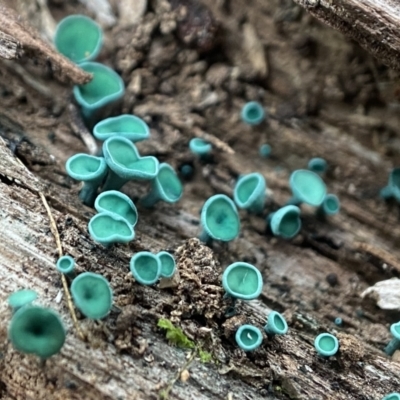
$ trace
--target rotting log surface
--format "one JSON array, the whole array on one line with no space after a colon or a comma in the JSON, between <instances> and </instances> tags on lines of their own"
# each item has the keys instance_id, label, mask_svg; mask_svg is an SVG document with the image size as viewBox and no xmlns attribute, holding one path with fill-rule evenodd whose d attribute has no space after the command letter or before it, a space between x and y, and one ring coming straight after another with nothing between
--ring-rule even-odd
<instances>
[{"instance_id":1,"label":"rotting log surface","mask_svg":"<svg viewBox=\"0 0 400 400\"><path fill-rule=\"evenodd\" d=\"M186 382L176 381L170 393L170 399L256 399L378 399L400 387L400 365L383 354L382 349L389 339L388 326L400 317L380 310L371 302L364 302L359 295L371 284L400 274L400 236L397 208L376 198L380 188L386 184L387 172L399 156L397 104L386 87L392 87L393 74L356 46L313 20L292 3L254 1L251 6L235 7L209 0L210 11L200 9L182 21L161 1L155 1L139 27L109 31L105 51L107 62L119 71L128 86L120 112L132 112L146 119L152 130L151 140L137 144L142 154L153 154L176 167L193 159L186 146L193 135L207 134L228 146L216 147L213 164L203 164L195 160L196 177L185 185L185 194L179 205L158 204L154 211L140 209L136 240L128 245L105 249L91 241L86 226L94 211L81 205L77 196L80 185L72 182L65 174L64 163L74 153L87 151L83 143L72 132L66 90L49 80L48 89L61 104L57 110L44 92L11 68L0 68L0 133L0 299L1 327L0 392L3 399L156 399L185 365L189 351L170 346L156 325L159 318L169 318L203 349L212 353L215 363L201 364L197 358L189 367L190 379ZM241 237L228 245L215 244L212 251L193 238L200 232L198 212L207 197L215 193L230 194L238 174L259 170L267 179L269 197L265 214L275 209L290 197L287 180L291 170L304 167L311 156L324 156L331 166L326 178L329 191L338 194L342 202L342 213L324 222L316 219L312 210L304 208L302 233L292 241L281 241L265 234L265 219L241 213ZM6 328L11 315L6 305L6 296L23 286L38 290L41 304L51 306L61 313L68 330L66 346L41 369L35 358L17 353L7 341ZM58 256L46 211L40 200L39 191L46 196L61 236L63 251L76 259L79 271L100 272L109 280L114 291L115 309L103 322L79 322L88 335L88 343L81 342L74 331L54 264ZM224 267L236 260L250 261L260 268L266 285L259 300L238 306L238 315L226 320L222 313L228 305L223 300L219 277ZM178 288L162 290L135 285L129 273L129 259L137 250L174 251L181 277ZM233 335L238 323L249 322L262 328L270 308L284 313L290 326L290 335L267 342L256 352L246 355L235 346ZM180 36L190 31L193 46L197 43L189 22L199 15L207 20L210 32L203 32L201 23L194 31L212 41L215 30L210 20L210 12L222 23L216 53L198 55L197 49L187 48ZM239 110L245 101L256 99L269 107L270 119L267 125L252 129L239 122ZM328 361L316 357L312 339L322 331L335 332L341 341L341 355ZM130 183L123 190L134 199L146 193L146 185ZM265 47L269 68L259 68L259 58L251 56L251 48ZM267 161L258 157L258 146L266 141L272 145L273 157ZM338 284L332 288L326 281L327 274L337 274ZM345 321L342 329L332 322L338 315ZM65 6L64 14L86 11ZM174 25L183 24L175 37ZM241 21L252 26L242 30Z\"/></svg>"}]
</instances>

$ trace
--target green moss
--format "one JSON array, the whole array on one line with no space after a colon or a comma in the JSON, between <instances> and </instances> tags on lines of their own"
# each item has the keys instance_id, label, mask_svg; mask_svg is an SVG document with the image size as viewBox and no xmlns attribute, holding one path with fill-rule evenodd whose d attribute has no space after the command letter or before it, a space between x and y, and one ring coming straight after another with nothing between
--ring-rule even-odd
<instances>
[{"instance_id":1,"label":"green moss","mask_svg":"<svg viewBox=\"0 0 400 400\"><path fill-rule=\"evenodd\" d=\"M160 319L156 325L161 328L166 330L166 338L174 345L181 348L191 349L195 348L195 343L188 338L183 332L180 328L174 326L170 320L166 319Z\"/></svg>"},{"instance_id":2,"label":"green moss","mask_svg":"<svg viewBox=\"0 0 400 400\"><path fill-rule=\"evenodd\" d=\"M206 351L199 349L198 350L198 355L202 363L207 363L212 362L213 359L212 354Z\"/></svg>"}]
</instances>

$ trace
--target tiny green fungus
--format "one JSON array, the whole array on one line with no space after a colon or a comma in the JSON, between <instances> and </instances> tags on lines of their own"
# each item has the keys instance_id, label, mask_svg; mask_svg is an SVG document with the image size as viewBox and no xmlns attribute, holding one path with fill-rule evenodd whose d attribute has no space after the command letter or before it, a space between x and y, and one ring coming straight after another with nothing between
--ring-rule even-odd
<instances>
[{"instance_id":1,"label":"tiny green fungus","mask_svg":"<svg viewBox=\"0 0 400 400\"><path fill-rule=\"evenodd\" d=\"M259 152L260 156L264 158L268 158L271 154L271 152L272 150L270 145L265 143L266 144L262 144L259 148Z\"/></svg>"},{"instance_id":2,"label":"tiny green fungus","mask_svg":"<svg viewBox=\"0 0 400 400\"><path fill-rule=\"evenodd\" d=\"M241 118L243 122L249 125L257 125L259 124L265 119L266 115L265 111L262 105L258 102L254 101L250 101L244 105L241 111Z\"/></svg>"},{"instance_id":3,"label":"tiny green fungus","mask_svg":"<svg viewBox=\"0 0 400 400\"><path fill-rule=\"evenodd\" d=\"M394 392L392 393L391 393L385 396L382 400L400 400L400 393L396 393Z\"/></svg>"},{"instance_id":4,"label":"tiny green fungus","mask_svg":"<svg viewBox=\"0 0 400 400\"><path fill-rule=\"evenodd\" d=\"M31 303L35 300L36 300L38 296L37 292L34 291L29 289L22 289L13 293L9 296L7 300L10 307L12 307L12 308L14 312L21 308L22 307Z\"/></svg>"},{"instance_id":5,"label":"tiny green fungus","mask_svg":"<svg viewBox=\"0 0 400 400\"><path fill-rule=\"evenodd\" d=\"M289 183L293 194L293 198L289 203L305 203L317 207L321 205L326 195L327 188L325 184L319 175L314 172L307 170L301 170L301 169L293 172L290 177Z\"/></svg>"},{"instance_id":6,"label":"tiny green fungus","mask_svg":"<svg viewBox=\"0 0 400 400\"><path fill-rule=\"evenodd\" d=\"M26 305L15 312L11 320L8 331L9 338L14 348L24 353L36 355L42 359L46 359L59 352L65 342L66 332L59 316L56 312L48 308Z\"/></svg>"},{"instance_id":7,"label":"tiny green fungus","mask_svg":"<svg viewBox=\"0 0 400 400\"><path fill-rule=\"evenodd\" d=\"M262 212L265 203L266 193L265 195L266 185L265 178L259 173L251 173L246 175L242 175L237 182L234 189L234 200L238 207L242 209L246 209L250 212L256 213L257 214Z\"/></svg>"},{"instance_id":8,"label":"tiny green fungus","mask_svg":"<svg viewBox=\"0 0 400 400\"><path fill-rule=\"evenodd\" d=\"M387 200L388 199L393 198L398 202L400 202L400 167L399 167L392 169L389 175L388 185L381 190L380 193L380 197Z\"/></svg>"},{"instance_id":9,"label":"tiny green fungus","mask_svg":"<svg viewBox=\"0 0 400 400\"><path fill-rule=\"evenodd\" d=\"M334 320L335 325L340 326L342 326L343 322L342 318L338 317Z\"/></svg>"},{"instance_id":10,"label":"tiny green fungus","mask_svg":"<svg viewBox=\"0 0 400 400\"><path fill-rule=\"evenodd\" d=\"M179 166L178 170L181 176L184 180L188 181L193 178L194 172L194 168L192 164L186 163Z\"/></svg>"},{"instance_id":11,"label":"tiny green fungus","mask_svg":"<svg viewBox=\"0 0 400 400\"><path fill-rule=\"evenodd\" d=\"M76 277L71 284L71 295L76 306L88 319L100 319L107 316L112 306L112 297L113 297L109 282L102 275L90 272L84 272Z\"/></svg>"},{"instance_id":12,"label":"tiny green fungus","mask_svg":"<svg viewBox=\"0 0 400 400\"><path fill-rule=\"evenodd\" d=\"M93 129L93 135L99 140L104 141L111 137L118 136L124 137L135 143L149 138L150 136L150 130L147 124L140 118L136 116L128 114L123 114L123 115L108 118L101 121L96 124Z\"/></svg>"},{"instance_id":13,"label":"tiny green fungus","mask_svg":"<svg viewBox=\"0 0 400 400\"><path fill-rule=\"evenodd\" d=\"M323 175L326 171L328 167L327 161L325 159L318 157L316 157L309 160L307 167L310 171L314 172L320 175Z\"/></svg>"},{"instance_id":14,"label":"tiny green fungus","mask_svg":"<svg viewBox=\"0 0 400 400\"><path fill-rule=\"evenodd\" d=\"M396 350L400 349L400 320L399 322L392 324L390 328L390 331L393 337L393 338L388 344L385 348L385 350L384 350L387 355L392 356Z\"/></svg>"},{"instance_id":15,"label":"tiny green fungus","mask_svg":"<svg viewBox=\"0 0 400 400\"><path fill-rule=\"evenodd\" d=\"M66 163L66 170L69 176L78 181L83 181L84 185L79 194L79 198L83 201L83 203L89 206L93 206L93 204L97 195L97 190L100 184L101 184L107 173L108 168L104 158L100 157L97 157L82 153L78 153L68 159Z\"/></svg>"},{"instance_id":16,"label":"tiny green fungus","mask_svg":"<svg viewBox=\"0 0 400 400\"><path fill-rule=\"evenodd\" d=\"M290 239L297 235L301 228L300 210L299 207L292 205L288 205L281 208L275 212L269 215L267 219L267 223L269 223L272 233L276 236L282 237L286 239Z\"/></svg>"},{"instance_id":17,"label":"tiny green fungus","mask_svg":"<svg viewBox=\"0 0 400 400\"><path fill-rule=\"evenodd\" d=\"M203 159L207 158L207 156L211 153L212 149L212 145L206 141L200 138L192 138L189 143L189 147L192 153L198 156Z\"/></svg>"},{"instance_id":18,"label":"tiny green fungus","mask_svg":"<svg viewBox=\"0 0 400 400\"><path fill-rule=\"evenodd\" d=\"M142 251L137 253L131 258L130 263L130 269L133 276L135 280L139 283L143 285L152 285L157 282L160 277L161 270L162 266L160 258L153 254L146 251Z\"/></svg>"},{"instance_id":19,"label":"tiny green fungus","mask_svg":"<svg viewBox=\"0 0 400 400\"><path fill-rule=\"evenodd\" d=\"M327 357L332 356L336 354L339 348L339 343L336 337L328 333L321 333L316 337L314 342L314 346L318 354L324 357Z\"/></svg>"},{"instance_id":20,"label":"tiny green fungus","mask_svg":"<svg viewBox=\"0 0 400 400\"><path fill-rule=\"evenodd\" d=\"M176 268L176 263L174 257L169 253L165 251L162 251L157 254L157 256L160 260L161 264L161 269L160 276L164 278L170 278L175 274Z\"/></svg>"},{"instance_id":21,"label":"tiny green fungus","mask_svg":"<svg viewBox=\"0 0 400 400\"><path fill-rule=\"evenodd\" d=\"M71 15L61 20L57 26L54 38L54 43L57 50L72 61L78 64L87 61L95 59L100 52L103 41L103 35L100 26L93 20L83 15Z\"/></svg>"},{"instance_id":22,"label":"tiny green fungus","mask_svg":"<svg viewBox=\"0 0 400 400\"><path fill-rule=\"evenodd\" d=\"M166 332L166 337L170 342L172 344L178 347L186 349L191 349L195 348L195 343L188 338L183 332L180 328L176 327L170 320L162 318L158 320L157 326L165 330Z\"/></svg>"},{"instance_id":23,"label":"tiny green fungus","mask_svg":"<svg viewBox=\"0 0 400 400\"><path fill-rule=\"evenodd\" d=\"M61 257L57 260L56 267L58 271L72 279L75 277L75 261L71 256L67 255Z\"/></svg>"},{"instance_id":24,"label":"tiny green fungus","mask_svg":"<svg viewBox=\"0 0 400 400\"><path fill-rule=\"evenodd\" d=\"M317 212L317 214L322 215L320 216L334 215L338 213L340 209L340 201L336 195L332 194L327 194L324 199Z\"/></svg>"},{"instance_id":25,"label":"tiny green fungus","mask_svg":"<svg viewBox=\"0 0 400 400\"><path fill-rule=\"evenodd\" d=\"M257 348L261 345L263 338L262 333L260 329L254 326L249 324L244 325L240 326L235 335L236 342L240 348L246 352L255 350Z\"/></svg>"},{"instance_id":26,"label":"tiny green fungus","mask_svg":"<svg viewBox=\"0 0 400 400\"><path fill-rule=\"evenodd\" d=\"M272 311L268 316L267 323L264 328L268 336L272 337L276 335L282 335L286 334L288 330L288 326L286 321L284 317L279 313L275 311Z\"/></svg>"}]
</instances>

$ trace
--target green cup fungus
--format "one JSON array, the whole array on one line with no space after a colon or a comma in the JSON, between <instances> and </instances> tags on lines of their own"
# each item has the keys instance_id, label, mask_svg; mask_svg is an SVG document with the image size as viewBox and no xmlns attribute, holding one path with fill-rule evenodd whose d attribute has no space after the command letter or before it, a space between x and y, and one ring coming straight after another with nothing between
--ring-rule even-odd
<instances>
[{"instance_id":1,"label":"green cup fungus","mask_svg":"<svg viewBox=\"0 0 400 400\"><path fill-rule=\"evenodd\" d=\"M391 335L392 333L393 338L388 344L385 348L384 350L387 355L392 356L396 350L400 349L400 322L398 322L391 325L390 329Z\"/></svg>"},{"instance_id":2,"label":"green cup fungus","mask_svg":"<svg viewBox=\"0 0 400 400\"><path fill-rule=\"evenodd\" d=\"M95 59L100 52L103 41L103 35L100 26L93 20L83 15L71 15L61 20L57 26L54 38L54 43L56 48L61 54L78 64L87 61Z\"/></svg>"},{"instance_id":3,"label":"green cup fungus","mask_svg":"<svg viewBox=\"0 0 400 400\"><path fill-rule=\"evenodd\" d=\"M224 289L229 296L235 299L250 300L257 298L261 293L263 285L263 280L260 272L256 267L248 263L242 262L235 262L227 267L223 273L222 280L222 284Z\"/></svg>"},{"instance_id":4,"label":"green cup fungus","mask_svg":"<svg viewBox=\"0 0 400 400\"><path fill-rule=\"evenodd\" d=\"M203 160L207 160L212 151L212 145L206 141L200 138L192 138L189 143L189 148L193 154L197 155L198 156Z\"/></svg>"},{"instance_id":5,"label":"green cup fungus","mask_svg":"<svg viewBox=\"0 0 400 400\"><path fill-rule=\"evenodd\" d=\"M393 392L395 393L391 393L385 396L382 400L400 400L400 393L397 393Z\"/></svg>"},{"instance_id":6,"label":"green cup fungus","mask_svg":"<svg viewBox=\"0 0 400 400\"><path fill-rule=\"evenodd\" d=\"M76 277L72 282L71 287L71 295L76 306L88 319L101 319L108 315L112 306L112 297L113 297L109 282L102 275L90 272L84 272Z\"/></svg>"},{"instance_id":7,"label":"green cup fungus","mask_svg":"<svg viewBox=\"0 0 400 400\"><path fill-rule=\"evenodd\" d=\"M168 203L174 203L180 200L182 196L183 192L183 187L175 171L169 164L165 163L160 163L158 173L151 183L151 189L149 193L139 201L145 207L149 208L153 207L157 202L161 200Z\"/></svg>"},{"instance_id":8,"label":"green cup fungus","mask_svg":"<svg viewBox=\"0 0 400 400\"><path fill-rule=\"evenodd\" d=\"M288 205L281 208L275 212L271 214L267 219L271 230L274 235L288 239L292 238L297 235L301 228L300 210L299 207L292 205Z\"/></svg>"},{"instance_id":9,"label":"green cup fungus","mask_svg":"<svg viewBox=\"0 0 400 400\"><path fill-rule=\"evenodd\" d=\"M116 136L106 140L103 145L103 153L107 164L110 170L103 186L103 191L114 190L118 190L127 182L134 179L139 180L149 180L153 179L157 176L159 168L159 162L155 157L151 156L140 157L136 147L131 141L123 137Z\"/></svg>"},{"instance_id":10,"label":"green cup fungus","mask_svg":"<svg viewBox=\"0 0 400 400\"><path fill-rule=\"evenodd\" d=\"M66 168L67 174L75 180L84 182L84 186L80 192L79 197L83 202L85 204L92 207L97 195L97 190L104 179L107 173L108 168L104 158L92 156L88 154L78 153L68 159L66 163Z\"/></svg>"},{"instance_id":11,"label":"green cup fungus","mask_svg":"<svg viewBox=\"0 0 400 400\"><path fill-rule=\"evenodd\" d=\"M246 352L255 350L257 348L261 345L263 337L260 329L254 326L249 324L244 325L240 326L236 333L235 338L237 344L240 348Z\"/></svg>"},{"instance_id":12,"label":"green cup fungus","mask_svg":"<svg viewBox=\"0 0 400 400\"><path fill-rule=\"evenodd\" d=\"M101 193L97 198L94 205L96 210L100 213L105 212L113 213L123 218L134 228L137 223L138 219L138 213L136 207L130 198L126 195L118 191L112 190Z\"/></svg>"},{"instance_id":13,"label":"green cup fungus","mask_svg":"<svg viewBox=\"0 0 400 400\"><path fill-rule=\"evenodd\" d=\"M94 124L107 109L124 96L125 89L124 82L120 76L112 69L102 64L94 62L84 62L78 66L85 71L94 75L93 76L92 80L86 84L74 86L73 90L73 94L77 102L81 107L83 116L89 124L93 126Z\"/></svg>"},{"instance_id":14,"label":"green cup fungus","mask_svg":"<svg viewBox=\"0 0 400 400\"><path fill-rule=\"evenodd\" d=\"M249 125L257 125L261 123L265 118L266 114L262 105L258 102L254 101L251 101L246 103L243 107L241 111L241 118L243 122Z\"/></svg>"},{"instance_id":15,"label":"green cup fungus","mask_svg":"<svg viewBox=\"0 0 400 400\"><path fill-rule=\"evenodd\" d=\"M257 214L262 212L265 202L266 194L265 196L266 185L265 178L259 173L251 173L246 175L242 175L237 182L234 189L234 200L238 207L242 209L246 209L250 212L256 213Z\"/></svg>"},{"instance_id":16,"label":"green cup fungus","mask_svg":"<svg viewBox=\"0 0 400 400\"><path fill-rule=\"evenodd\" d=\"M324 199L322 203L318 209L317 214L321 216L334 215L338 213L340 209L340 202L337 196L333 194L327 194Z\"/></svg>"},{"instance_id":17,"label":"green cup fungus","mask_svg":"<svg viewBox=\"0 0 400 400\"><path fill-rule=\"evenodd\" d=\"M288 330L288 326L286 321L284 317L279 313L275 311L273 311L268 315L267 322L267 323L264 328L265 331L269 337L272 337L276 335L282 335L286 334Z\"/></svg>"},{"instance_id":18,"label":"green cup fungus","mask_svg":"<svg viewBox=\"0 0 400 400\"><path fill-rule=\"evenodd\" d=\"M307 170L300 170L295 171L291 174L289 182L293 195L293 197L290 201L291 204L296 204L305 203L317 207L321 205L326 195L327 188L325 184L319 175L314 172Z\"/></svg>"},{"instance_id":19,"label":"green cup fungus","mask_svg":"<svg viewBox=\"0 0 400 400\"><path fill-rule=\"evenodd\" d=\"M75 277L75 261L71 256L67 255L61 257L57 260L56 267L58 271L72 279Z\"/></svg>"},{"instance_id":20,"label":"green cup fungus","mask_svg":"<svg viewBox=\"0 0 400 400\"><path fill-rule=\"evenodd\" d=\"M336 354L339 348L339 343L336 337L328 333L322 333L316 337L314 342L314 346L318 354L324 357L327 357L332 356Z\"/></svg>"},{"instance_id":21,"label":"green cup fungus","mask_svg":"<svg viewBox=\"0 0 400 400\"><path fill-rule=\"evenodd\" d=\"M107 247L114 243L127 243L133 240L135 236L135 233L132 226L125 218L118 215L118 214L107 212L104 212L94 215L89 222L88 227L89 233L93 240Z\"/></svg>"},{"instance_id":22,"label":"green cup fungus","mask_svg":"<svg viewBox=\"0 0 400 400\"><path fill-rule=\"evenodd\" d=\"M259 152L260 156L264 158L268 158L271 154L272 150L270 145L265 143L266 144L262 144L259 148Z\"/></svg>"},{"instance_id":23,"label":"green cup fungus","mask_svg":"<svg viewBox=\"0 0 400 400\"><path fill-rule=\"evenodd\" d=\"M9 338L14 348L24 353L36 355L42 359L46 359L59 352L65 342L66 332L59 316L55 311L43 307L26 305L15 312L11 320L8 331Z\"/></svg>"},{"instance_id":24,"label":"green cup fungus","mask_svg":"<svg viewBox=\"0 0 400 400\"><path fill-rule=\"evenodd\" d=\"M381 190L380 193L380 197L387 200L388 199L393 198L398 202L400 202L400 167L392 169L392 170L389 175L389 178L388 185Z\"/></svg>"},{"instance_id":25,"label":"green cup fungus","mask_svg":"<svg viewBox=\"0 0 400 400\"><path fill-rule=\"evenodd\" d=\"M205 203L201 212L201 222L203 230L199 239L206 243L210 242L213 240L230 241L234 239L239 235L240 227L240 219L234 202L230 198L225 195L220 194L210 197Z\"/></svg>"},{"instance_id":26,"label":"green cup fungus","mask_svg":"<svg viewBox=\"0 0 400 400\"><path fill-rule=\"evenodd\" d=\"M111 137L121 136L135 143L149 138L150 136L150 130L147 124L140 118L136 116L128 114L124 114L119 116L105 119L99 122L94 126L93 135L99 140L104 141Z\"/></svg>"},{"instance_id":27,"label":"green cup fungus","mask_svg":"<svg viewBox=\"0 0 400 400\"><path fill-rule=\"evenodd\" d=\"M162 251L157 254L157 256L160 260L161 263L161 267L160 276L164 278L173 278L171 277L175 274L176 268L176 263L174 257L169 253L165 251Z\"/></svg>"},{"instance_id":28,"label":"green cup fungus","mask_svg":"<svg viewBox=\"0 0 400 400\"><path fill-rule=\"evenodd\" d=\"M139 283L143 285L151 285L157 282L160 276L162 266L160 258L155 255L147 251L143 251L139 252L132 257L130 263L130 269L133 276L135 280Z\"/></svg>"},{"instance_id":29,"label":"green cup fungus","mask_svg":"<svg viewBox=\"0 0 400 400\"><path fill-rule=\"evenodd\" d=\"M328 167L327 161L325 159L318 157L316 157L309 160L307 167L310 171L314 172L320 175L323 175L326 171Z\"/></svg>"},{"instance_id":30,"label":"green cup fungus","mask_svg":"<svg viewBox=\"0 0 400 400\"><path fill-rule=\"evenodd\" d=\"M38 296L37 292L34 291L29 289L23 289L15 292L10 295L7 300L10 307L12 307L12 308L14 312L21 308L22 307L27 305L31 303L35 300L36 300Z\"/></svg>"}]
</instances>

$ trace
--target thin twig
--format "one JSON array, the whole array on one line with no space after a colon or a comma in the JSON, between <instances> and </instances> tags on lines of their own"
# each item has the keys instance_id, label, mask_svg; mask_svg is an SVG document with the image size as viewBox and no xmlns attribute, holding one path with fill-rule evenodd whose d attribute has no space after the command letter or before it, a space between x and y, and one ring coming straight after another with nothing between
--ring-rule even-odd
<instances>
[{"instance_id":1,"label":"thin twig","mask_svg":"<svg viewBox=\"0 0 400 400\"><path fill-rule=\"evenodd\" d=\"M228 154L235 154L235 151L226 143L219 139L213 135L206 132L197 127L193 127L193 132L195 136L203 139L209 142L214 145L214 146L220 150L225 152Z\"/></svg>"}]
</instances>

